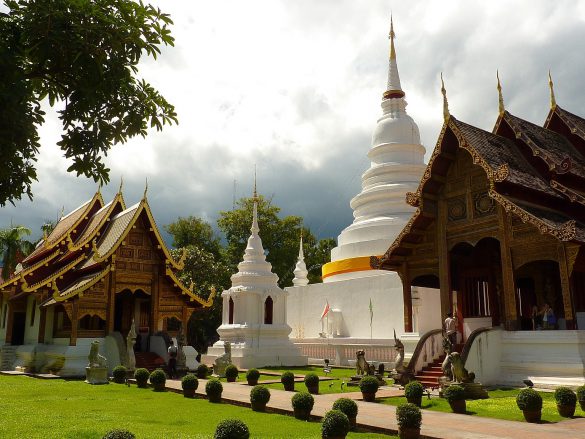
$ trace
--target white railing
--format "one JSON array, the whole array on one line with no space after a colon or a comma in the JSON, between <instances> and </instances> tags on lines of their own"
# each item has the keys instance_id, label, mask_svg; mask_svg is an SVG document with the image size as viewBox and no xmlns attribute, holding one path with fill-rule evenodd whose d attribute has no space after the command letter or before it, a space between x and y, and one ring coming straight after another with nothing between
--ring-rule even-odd
<instances>
[{"instance_id":1,"label":"white railing","mask_svg":"<svg viewBox=\"0 0 585 439\"><path fill-rule=\"evenodd\" d=\"M380 342L370 341L352 340L351 342L330 338L326 339L298 339L293 341L297 347L301 350L302 354L308 356L310 362L316 362L320 363L327 359L333 364L339 366L353 366L355 363L357 350L365 350L365 357L368 362L383 363L388 367L393 367L396 360L396 351L393 344L389 344L386 339Z\"/></svg>"}]
</instances>

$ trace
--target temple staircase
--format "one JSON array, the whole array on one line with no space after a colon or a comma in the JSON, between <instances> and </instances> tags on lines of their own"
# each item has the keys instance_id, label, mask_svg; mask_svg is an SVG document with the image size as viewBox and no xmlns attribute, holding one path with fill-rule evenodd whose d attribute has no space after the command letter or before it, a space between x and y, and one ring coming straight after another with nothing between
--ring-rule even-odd
<instances>
[{"instance_id":1,"label":"temple staircase","mask_svg":"<svg viewBox=\"0 0 585 439\"><path fill-rule=\"evenodd\" d=\"M166 363L164 359L159 356L155 353L151 352L135 352L136 368L144 368L150 371L152 371L158 368L164 368Z\"/></svg>"},{"instance_id":2,"label":"temple staircase","mask_svg":"<svg viewBox=\"0 0 585 439\"><path fill-rule=\"evenodd\" d=\"M426 366L422 368L422 370L415 372L415 379L421 383L424 387L435 388L439 388L439 378L443 375L442 368L442 364L445 358L445 354L443 353ZM454 346L453 352L460 352L463 348L464 344L458 344Z\"/></svg>"}]
</instances>

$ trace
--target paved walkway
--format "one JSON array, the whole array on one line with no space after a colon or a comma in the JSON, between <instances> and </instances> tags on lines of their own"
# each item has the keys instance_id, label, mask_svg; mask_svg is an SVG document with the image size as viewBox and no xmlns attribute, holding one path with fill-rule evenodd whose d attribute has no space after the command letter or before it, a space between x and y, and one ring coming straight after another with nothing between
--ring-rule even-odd
<instances>
[{"instance_id":1,"label":"paved walkway","mask_svg":"<svg viewBox=\"0 0 585 439\"><path fill-rule=\"evenodd\" d=\"M585 439L585 418L572 419L553 424L532 424L524 422L509 421L424 410L421 433L424 438L435 439L495 439L507 438L530 439ZM346 392L342 396L355 399L359 408L357 420L358 426L382 433L397 434L397 426L394 406L363 402L360 392ZM249 406L250 387L239 383L223 383L222 399L227 402L245 406ZM271 397L267 411L292 414L291 397L292 393L282 390L270 389ZM315 403L312 415L321 418L332 406L333 402L341 396L340 394L326 394L324 395L315 395ZM403 391L390 387L383 387L377 392L377 397L402 396ZM181 383L177 380L167 380L167 388L172 391L181 392ZM200 379L197 394L204 395L206 380Z\"/></svg>"}]
</instances>

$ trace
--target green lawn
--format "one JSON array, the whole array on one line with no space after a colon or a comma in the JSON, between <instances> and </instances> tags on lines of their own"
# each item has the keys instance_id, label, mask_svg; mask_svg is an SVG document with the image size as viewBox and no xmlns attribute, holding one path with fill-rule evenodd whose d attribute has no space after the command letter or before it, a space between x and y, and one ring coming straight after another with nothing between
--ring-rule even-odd
<instances>
[{"instance_id":1,"label":"green lawn","mask_svg":"<svg viewBox=\"0 0 585 439\"><path fill-rule=\"evenodd\" d=\"M305 375L311 372L315 373L321 377L331 377L335 379L320 381L319 386L319 394L326 394L336 393L359 392L359 386L348 387L346 383L350 381L351 376L355 375L355 369L351 368L332 368L330 373L325 374L322 367L310 366L305 367L291 367L287 368L273 367L266 367L262 369L277 372L291 371L296 375ZM307 391L306 387L303 382L295 382L295 391ZM275 389L284 390L283 385L279 383L267 384L266 387ZM389 384L393 383L390 378L385 381ZM343 381L345 384L342 388ZM279 379L277 376L275 379Z\"/></svg>"},{"instance_id":2,"label":"green lawn","mask_svg":"<svg viewBox=\"0 0 585 439\"><path fill-rule=\"evenodd\" d=\"M467 400L466 405L468 414L477 416L517 421L524 421L523 412L516 406L516 396L520 390L517 389L507 389L488 391L490 398L482 400ZM557 411L556 404L553 392L540 392L543 399L542 422L558 422L567 418L562 418ZM425 409L446 412L451 412L448 402L442 398L437 397L433 397L429 400L427 396L423 396L422 405L423 410ZM398 405L406 402L405 397L394 397L390 398L382 398L378 400L381 404ZM584 416L585 414L577 405L576 416Z\"/></svg>"},{"instance_id":3,"label":"green lawn","mask_svg":"<svg viewBox=\"0 0 585 439\"><path fill-rule=\"evenodd\" d=\"M98 386L92 386L80 381L43 380L22 376L0 376L0 389L1 437L52 438L101 438L105 432L113 428L125 428L135 433L139 439L146 438L211 438L218 422L226 418L239 418L248 424L253 438L320 438L320 424L316 422L303 422L288 416L253 412L251 409L227 404L212 404L204 399L187 399L178 394L170 392L154 392L150 389L139 389L135 386L113 384ZM371 433L350 433L349 438L355 439L384 438L389 436Z\"/></svg>"}]
</instances>

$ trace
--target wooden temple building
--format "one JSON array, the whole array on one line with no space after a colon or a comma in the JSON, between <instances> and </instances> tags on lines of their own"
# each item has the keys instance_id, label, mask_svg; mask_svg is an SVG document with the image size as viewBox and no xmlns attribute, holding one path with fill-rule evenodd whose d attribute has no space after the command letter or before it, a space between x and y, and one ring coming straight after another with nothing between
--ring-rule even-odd
<instances>
[{"instance_id":1,"label":"wooden temple building","mask_svg":"<svg viewBox=\"0 0 585 439\"><path fill-rule=\"evenodd\" d=\"M191 314L212 305L213 297L203 300L180 281L177 274L183 267L184 259L175 260L160 235L145 194L142 200L131 207L126 207L121 191L106 205L99 191L88 201L60 219L54 229L18 267L9 279L0 284L2 299L0 320L1 366L3 371L17 367L38 372L51 372L65 376L83 375L91 341L100 340L100 349L108 359L110 369L120 364L126 350L125 340L133 322L138 336L135 350L139 352L152 352L166 360L166 340L177 335L182 325L186 326ZM195 361L196 352L187 346L186 351L188 363Z\"/></svg>"},{"instance_id":2,"label":"wooden temple building","mask_svg":"<svg viewBox=\"0 0 585 439\"><path fill-rule=\"evenodd\" d=\"M509 331L532 329L532 312L535 305L539 311L546 302L554 309L558 329L585 329L585 119L568 112L556 104L551 80L551 108L542 127L515 116L504 109L499 80L500 112L493 130L489 132L460 121L449 113L443 87L445 121L435 148L416 192L407 194L407 203L416 208L416 212L383 256L371 258L371 267L397 271L403 281L404 317L404 332L412 332L412 308L411 285L436 288L441 300L441 316L452 310L456 310L464 340L475 328L500 326Z\"/></svg>"}]
</instances>

